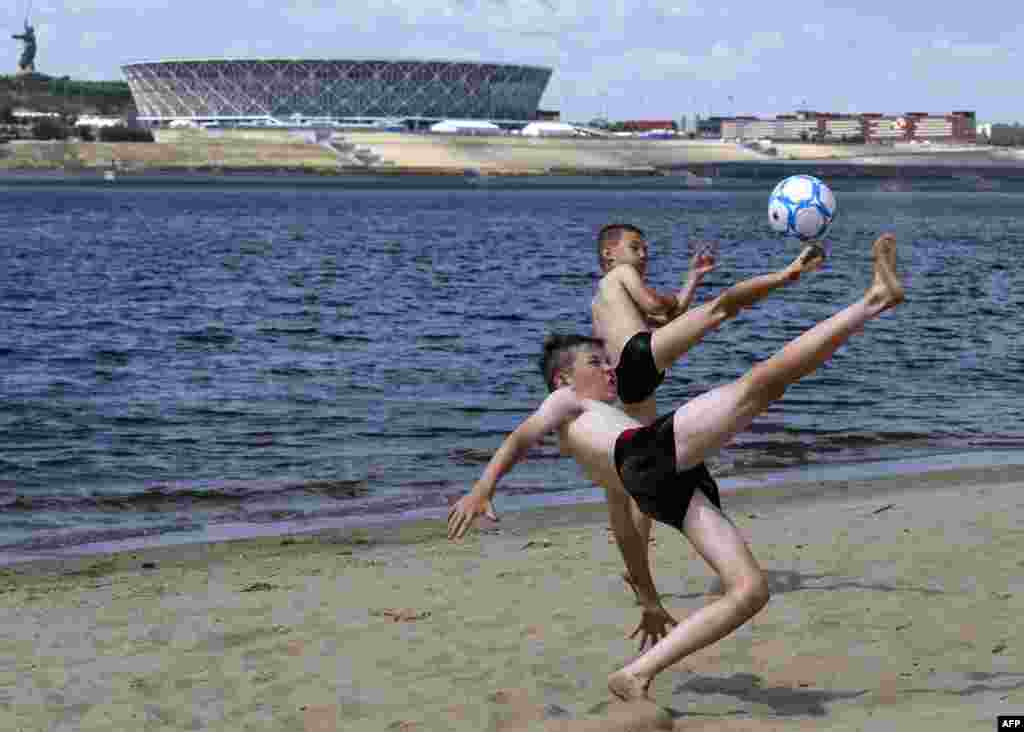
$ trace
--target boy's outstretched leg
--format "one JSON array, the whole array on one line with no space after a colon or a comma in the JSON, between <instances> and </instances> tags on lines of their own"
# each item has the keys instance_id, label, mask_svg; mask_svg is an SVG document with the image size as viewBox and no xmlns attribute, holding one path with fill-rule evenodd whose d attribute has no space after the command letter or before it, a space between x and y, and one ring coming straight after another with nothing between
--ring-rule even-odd
<instances>
[{"instance_id":1,"label":"boy's outstretched leg","mask_svg":"<svg viewBox=\"0 0 1024 732\"><path fill-rule=\"evenodd\" d=\"M883 234L874 244L874 281L860 300L810 329L736 381L703 394L676 411L673 421L678 470L693 466L724 445L785 392L786 387L815 370L867 322L904 300L904 290L896 274L895 237ZM609 677L609 689L617 696L626 700L644 696L653 676L682 658L722 638L756 613L769 598L764 577L735 527L707 501L699 491L691 498L682 527L690 542L720 576L725 591L723 597L685 619L642 656Z\"/></svg>"},{"instance_id":2,"label":"boy's outstretched leg","mask_svg":"<svg viewBox=\"0 0 1024 732\"><path fill-rule=\"evenodd\" d=\"M726 320L736 316L741 309L749 307L763 299L774 290L797 280L803 273L812 271L820 267L825 258L825 252L819 245L813 244L806 247L796 259L783 270L749 279L732 286L708 303L687 312L653 332L651 342L652 355L659 371L665 370L697 343L709 332Z\"/></svg>"},{"instance_id":3,"label":"boy's outstretched leg","mask_svg":"<svg viewBox=\"0 0 1024 732\"><path fill-rule=\"evenodd\" d=\"M677 444L677 462L680 470L695 465L708 455L716 452L736 434L745 429L756 416L766 410L771 403L781 398L788 386L814 371L829 359L842 344L864 327L866 323L904 300L904 289L896 274L895 237L887 234L879 237L873 245L874 263L874 280L861 299L800 335L767 360L757 364L738 380L700 395L676 411L674 425Z\"/></svg>"},{"instance_id":4,"label":"boy's outstretched leg","mask_svg":"<svg viewBox=\"0 0 1024 732\"><path fill-rule=\"evenodd\" d=\"M905 296L903 286L896 273L896 238L890 234L883 234L873 243L874 274L872 283L861 299L837 314L808 330L766 361L754 367L748 375L766 392L771 400L779 398L772 395L819 368L844 343L870 320L902 302Z\"/></svg>"},{"instance_id":5,"label":"boy's outstretched leg","mask_svg":"<svg viewBox=\"0 0 1024 732\"><path fill-rule=\"evenodd\" d=\"M648 688L655 675L681 658L717 641L744 623L765 605L769 598L769 588L763 573L736 527L697 490L690 501L683 523L683 531L696 550L720 576L724 591L720 598L692 614L672 629L665 638L624 668L609 677L609 688L615 696L627 701L646 697Z\"/></svg>"}]
</instances>

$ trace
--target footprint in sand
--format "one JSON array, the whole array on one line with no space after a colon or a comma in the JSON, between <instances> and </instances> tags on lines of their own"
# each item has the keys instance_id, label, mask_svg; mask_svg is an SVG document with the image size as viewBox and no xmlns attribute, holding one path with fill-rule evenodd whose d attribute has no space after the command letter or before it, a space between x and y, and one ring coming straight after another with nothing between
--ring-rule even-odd
<instances>
[{"instance_id":1,"label":"footprint in sand","mask_svg":"<svg viewBox=\"0 0 1024 732\"><path fill-rule=\"evenodd\" d=\"M395 622L410 622L426 618L430 616L432 612L425 610L421 611L409 608L385 608L387 609L374 610L369 613L375 617L389 617Z\"/></svg>"},{"instance_id":2,"label":"footprint in sand","mask_svg":"<svg viewBox=\"0 0 1024 732\"><path fill-rule=\"evenodd\" d=\"M515 689L502 689L489 696L489 700L501 706L499 713L501 718L496 728L500 732L523 732L541 730L545 732L653 732L673 729L673 718L669 711L649 701L617 702L599 705L590 715L581 719L552 718L551 705L543 706L531 703L523 690ZM565 712L558 706L559 712Z\"/></svg>"}]
</instances>

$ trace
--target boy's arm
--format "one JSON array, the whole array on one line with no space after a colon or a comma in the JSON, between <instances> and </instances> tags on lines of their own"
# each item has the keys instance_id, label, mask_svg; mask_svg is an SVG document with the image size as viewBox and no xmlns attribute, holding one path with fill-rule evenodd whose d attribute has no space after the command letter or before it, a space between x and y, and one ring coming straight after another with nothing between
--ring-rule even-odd
<instances>
[{"instance_id":1,"label":"boy's arm","mask_svg":"<svg viewBox=\"0 0 1024 732\"><path fill-rule=\"evenodd\" d=\"M705 275L713 270L716 266L713 248L704 247L692 256L687 277L682 288L676 296L676 306L668 315L669 320L673 319L684 313L689 307L693 300L698 286Z\"/></svg>"},{"instance_id":2,"label":"boy's arm","mask_svg":"<svg viewBox=\"0 0 1024 732\"><path fill-rule=\"evenodd\" d=\"M672 312L679 305L676 295L663 295L647 285L634 266L622 265L615 268L609 276L614 276L627 292L637 307L645 316L658 315L664 315Z\"/></svg>"},{"instance_id":3,"label":"boy's arm","mask_svg":"<svg viewBox=\"0 0 1024 732\"><path fill-rule=\"evenodd\" d=\"M464 536L478 516L482 514L492 519L498 519L491 504L499 479L525 456L528 450L546 435L554 431L567 421L578 415L583 409L572 388L564 387L548 396L538 409L507 436L486 466L480 478L470 492L453 505L448 516L448 539L459 539Z\"/></svg>"},{"instance_id":4,"label":"boy's arm","mask_svg":"<svg viewBox=\"0 0 1024 732\"><path fill-rule=\"evenodd\" d=\"M627 571L635 586L639 602L645 607L652 607L660 604L657 591L651 574L647 548L633 521L630 509L630 497L622 490L612 487L605 491L608 504L610 525L623 558Z\"/></svg>"},{"instance_id":5,"label":"boy's arm","mask_svg":"<svg viewBox=\"0 0 1024 732\"><path fill-rule=\"evenodd\" d=\"M630 636L639 639L639 650L643 651L646 646L652 646L669 633L669 629L678 623L661 604L650 570L648 550L632 519L630 508L630 499L623 491L612 488L606 491L612 529L626 565L628 574L642 608L641 620Z\"/></svg>"},{"instance_id":6,"label":"boy's arm","mask_svg":"<svg viewBox=\"0 0 1024 732\"><path fill-rule=\"evenodd\" d=\"M700 279L692 270L685 281L683 287L676 296L676 304L674 308L670 313L670 320L684 313L689 307L694 299Z\"/></svg>"}]
</instances>

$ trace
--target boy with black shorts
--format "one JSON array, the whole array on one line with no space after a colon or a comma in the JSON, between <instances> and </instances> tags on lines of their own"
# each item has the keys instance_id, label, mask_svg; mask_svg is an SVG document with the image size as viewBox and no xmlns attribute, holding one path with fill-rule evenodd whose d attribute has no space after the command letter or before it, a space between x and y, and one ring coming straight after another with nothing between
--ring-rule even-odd
<instances>
[{"instance_id":1,"label":"boy with black shorts","mask_svg":"<svg viewBox=\"0 0 1024 732\"><path fill-rule=\"evenodd\" d=\"M555 336L546 341L542 365L550 393L543 403L503 441L471 491L454 505L448 515L448 538L461 539L479 515L494 515L492 500L499 480L545 435L557 431L562 451L575 458L587 476L613 494L628 496L650 515L680 530L719 576L724 594L678 624L662 606L646 564L646 548L630 520L612 522L630 573L636 582L643 609L635 634L640 634L642 655L608 677L609 691L624 700L644 698L655 675L688 655L726 636L759 611L770 598L766 578L735 526L722 513L716 491L701 477L690 472L780 398L791 384L816 370L865 325L904 300L904 289L896 274L895 237L883 234L873 245L874 279L862 298L810 329L733 382L708 391L647 426L613 405L618 395L616 375L601 340L582 336ZM733 307L722 296L708 304L711 319L725 316L718 309Z\"/></svg>"},{"instance_id":2,"label":"boy with black shorts","mask_svg":"<svg viewBox=\"0 0 1024 732\"><path fill-rule=\"evenodd\" d=\"M603 276L597 286L591 305L594 336L604 342L608 357L615 369L618 396L626 413L645 424L652 422L657 412L654 392L664 379L665 370L715 327L765 297L773 290L798 280L801 274L817 269L824 260L824 249L811 244L785 269L738 283L725 291L713 302L688 311L697 287L704 276L715 267L713 249L705 244L697 247L683 288L676 294L662 294L647 286L648 247L643 231L630 224L614 223L601 228L597 240L597 253ZM609 512L627 510L645 544L650 540L651 520L632 500L621 504L608 495ZM704 480L714 487L714 481L702 463L696 467ZM622 577L636 594L638 588L629 572Z\"/></svg>"}]
</instances>

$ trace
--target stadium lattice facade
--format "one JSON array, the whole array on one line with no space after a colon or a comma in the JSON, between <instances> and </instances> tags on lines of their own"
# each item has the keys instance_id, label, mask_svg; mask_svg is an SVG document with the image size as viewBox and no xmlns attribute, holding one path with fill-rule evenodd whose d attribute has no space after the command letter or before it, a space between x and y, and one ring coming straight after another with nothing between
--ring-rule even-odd
<instances>
[{"instance_id":1,"label":"stadium lattice facade","mask_svg":"<svg viewBox=\"0 0 1024 732\"><path fill-rule=\"evenodd\" d=\"M552 70L547 67L440 60L267 60L190 60L137 63L122 66L142 122L164 124L179 120L222 122L313 120L372 120L376 119L437 120L450 118L525 121L533 119Z\"/></svg>"}]
</instances>

